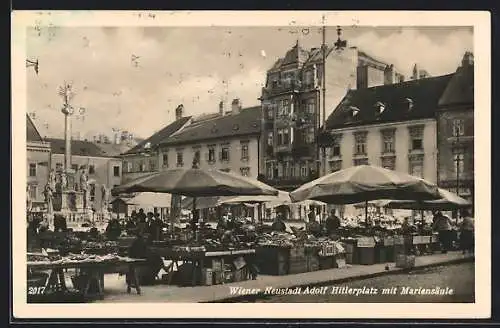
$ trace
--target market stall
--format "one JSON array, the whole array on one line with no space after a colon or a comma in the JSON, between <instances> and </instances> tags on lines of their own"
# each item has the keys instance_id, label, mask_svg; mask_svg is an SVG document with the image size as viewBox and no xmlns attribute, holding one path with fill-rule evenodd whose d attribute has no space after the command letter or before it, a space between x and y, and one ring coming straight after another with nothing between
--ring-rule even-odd
<instances>
[{"instance_id":1,"label":"market stall","mask_svg":"<svg viewBox=\"0 0 500 328\"><path fill-rule=\"evenodd\" d=\"M127 293L134 287L139 295L141 291L136 274L136 267L141 264L144 260L137 259L133 259L110 254L102 256L98 255L70 254L63 256L29 253L27 262L28 276L28 296L43 296L48 294L67 291L65 272L69 269L75 269L72 279L74 288L86 299L90 299L95 297L104 298L104 273L111 271L119 272L125 270L128 276L127 283ZM42 271L49 271L46 275L46 279L39 279L43 276Z\"/></svg>"}]
</instances>

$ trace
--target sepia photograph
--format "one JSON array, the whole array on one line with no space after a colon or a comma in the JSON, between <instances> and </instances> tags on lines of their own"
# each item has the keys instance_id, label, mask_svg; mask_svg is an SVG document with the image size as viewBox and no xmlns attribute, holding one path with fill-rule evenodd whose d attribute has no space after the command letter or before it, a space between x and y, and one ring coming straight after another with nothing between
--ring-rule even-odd
<instances>
[{"instance_id":1,"label":"sepia photograph","mask_svg":"<svg viewBox=\"0 0 500 328\"><path fill-rule=\"evenodd\" d=\"M98 317L153 317L182 317L293 316L318 317L373 317L374 312L387 317L488 317L490 309L490 209L489 144L490 86L489 15L482 12L345 12L77 12L39 12L13 13L13 215L12 220L14 309L24 317L81 317L89 305Z\"/></svg>"}]
</instances>

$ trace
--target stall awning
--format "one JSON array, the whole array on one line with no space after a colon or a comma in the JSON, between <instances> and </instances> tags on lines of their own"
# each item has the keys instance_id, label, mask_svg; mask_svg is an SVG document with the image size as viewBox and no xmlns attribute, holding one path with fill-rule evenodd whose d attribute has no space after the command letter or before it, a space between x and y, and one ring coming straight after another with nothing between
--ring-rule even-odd
<instances>
[{"instance_id":1,"label":"stall awning","mask_svg":"<svg viewBox=\"0 0 500 328\"><path fill-rule=\"evenodd\" d=\"M131 205L142 206L146 207L148 206L152 207L165 208L170 208L171 204L171 194L164 193L142 192L136 195L132 198L126 201L126 204Z\"/></svg>"}]
</instances>

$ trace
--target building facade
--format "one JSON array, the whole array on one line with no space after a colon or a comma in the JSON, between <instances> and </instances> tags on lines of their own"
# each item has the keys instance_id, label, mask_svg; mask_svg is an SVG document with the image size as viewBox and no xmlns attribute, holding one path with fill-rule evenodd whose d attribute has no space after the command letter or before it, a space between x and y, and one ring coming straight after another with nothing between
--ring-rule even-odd
<instances>
[{"instance_id":1,"label":"building facade","mask_svg":"<svg viewBox=\"0 0 500 328\"><path fill-rule=\"evenodd\" d=\"M72 170L76 171L82 167L87 167L91 207L97 211L103 210L104 203L102 186L104 186L109 190L122 183L122 160L118 157L112 157L106 154L98 147L94 143L83 141L72 140L71 149L72 154L71 159ZM57 172L63 170L64 166L64 150L65 148L63 139L47 139L50 143L52 151L50 168Z\"/></svg>"},{"instance_id":2,"label":"building facade","mask_svg":"<svg viewBox=\"0 0 500 328\"><path fill-rule=\"evenodd\" d=\"M157 172L162 169L162 165L160 165L159 143L167 138L185 126L190 124L191 120L190 116L185 117L183 114L184 109L183 105L179 105L176 109L176 120L148 138L142 141L132 148L120 155L123 161L123 177L122 182L125 183L150 173Z\"/></svg>"},{"instance_id":3,"label":"building facade","mask_svg":"<svg viewBox=\"0 0 500 328\"><path fill-rule=\"evenodd\" d=\"M304 183L319 176L320 162L319 148L317 141L320 127L324 117L329 115L330 111L322 111L323 100L322 98L323 50L316 48L305 50L297 42L267 73L266 85L262 90L262 119L261 148L263 152L260 165L260 179L282 190L292 190ZM327 46L325 53L325 108L335 108L345 94L346 90L394 83L405 79L402 75L396 72L394 66L380 62L354 47L347 48L341 52Z\"/></svg>"},{"instance_id":4,"label":"building facade","mask_svg":"<svg viewBox=\"0 0 500 328\"><path fill-rule=\"evenodd\" d=\"M198 162L199 167L203 169L216 169L254 178L258 177L260 151L259 142L260 136L261 114L260 106L243 108L237 98L232 103L231 111L224 112L222 103L219 112L198 118L193 118L190 124L174 133L159 144L158 167L162 170L181 167L187 168L191 167L194 160Z\"/></svg>"},{"instance_id":5,"label":"building facade","mask_svg":"<svg viewBox=\"0 0 500 328\"><path fill-rule=\"evenodd\" d=\"M438 137L438 147L439 151L438 162L439 177L438 182L441 187L456 193L465 198L473 201L474 189L474 59L472 53L468 52L463 56L461 65L457 70L445 91L439 103L439 107L437 119Z\"/></svg>"},{"instance_id":6,"label":"building facade","mask_svg":"<svg viewBox=\"0 0 500 328\"><path fill-rule=\"evenodd\" d=\"M325 155L322 160L324 168L323 175L353 166L366 164L379 166L416 176L436 183L438 179L438 161L437 126L436 117L439 101L442 95L452 78L453 74L436 77L413 80L396 84L349 91L327 120L326 125L327 138L325 137L322 145L325 149Z\"/></svg>"},{"instance_id":7,"label":"building facade","mask_svg":"<svg viewBox=\"0 0 500 328\"><path fill-rule=\"evenodd\" d=\"M50 144L44 141L35 126L33 122L28 115L26 115L27 135L26 143L27 151L27 192L32 204L32 209L43 208L45 200L44 195L44 188L48 181L49 174L49 170L51 163L51 151Z\"/></svg>"}]
</instances>

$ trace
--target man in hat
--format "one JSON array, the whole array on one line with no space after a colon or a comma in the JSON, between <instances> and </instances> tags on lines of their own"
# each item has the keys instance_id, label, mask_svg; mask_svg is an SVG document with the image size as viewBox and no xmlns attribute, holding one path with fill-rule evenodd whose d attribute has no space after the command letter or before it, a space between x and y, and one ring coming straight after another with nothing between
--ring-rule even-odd
<instances>
[{"instance_id":1,"label":"man in hat","mask_svg":"<svg viewBox=\"0 0 500 328\"><path fill-rule=\"evenodd\" d=\"M434 217L433 229L438 232L439 236L439 240L442 246L442 253L446 253L451 250L453 241L452 236L452 223L449 217L442 214L439 210Z\"/></svg>"}]
</instances>

